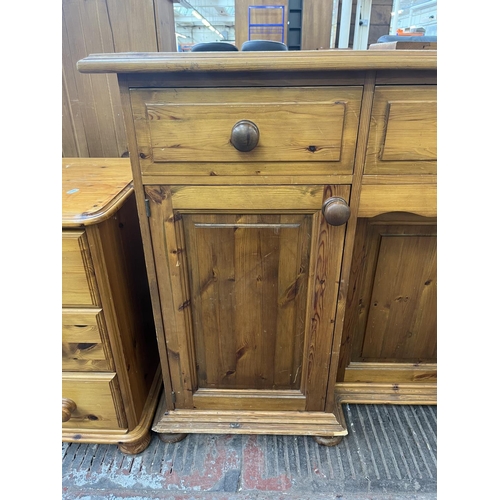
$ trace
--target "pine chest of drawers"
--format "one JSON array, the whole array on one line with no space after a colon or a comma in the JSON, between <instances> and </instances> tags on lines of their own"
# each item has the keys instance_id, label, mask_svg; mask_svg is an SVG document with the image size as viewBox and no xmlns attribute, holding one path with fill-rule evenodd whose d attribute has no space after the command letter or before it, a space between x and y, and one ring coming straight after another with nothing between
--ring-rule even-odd
<instances>
[{"instance_id":1,"label":"pine chest of drawers","mask_svg":"<svg viewBox=\"0 0 500 500\"><path fill-rule=\"evenodd\" d=\"M146 447L150 440L150 427L162 385L152 311L129 161L125 159L62 158L62 441L114 443L125 453L138 453Z\"/></svg>"}]
</instances>

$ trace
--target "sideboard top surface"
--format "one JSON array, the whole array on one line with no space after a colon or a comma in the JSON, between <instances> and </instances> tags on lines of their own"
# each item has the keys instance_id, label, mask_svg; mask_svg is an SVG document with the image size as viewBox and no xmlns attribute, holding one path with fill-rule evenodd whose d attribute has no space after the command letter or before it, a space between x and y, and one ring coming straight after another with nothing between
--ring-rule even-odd
<instances>
[{"instance_id":1,"label":"sideboard top surface","mask_svg":"<svg viewBox=\"0 0 500 500\"><path fill-rule=\"evenodd\" d=\"M329 71L398 69L403 70L437 70L437 51L431 50L370 51L344 50L332 50L269 52L201 52L190 53L164 52L132 52L92 54L76 63L78 70L83 73L138 73L201 72L276 71Z\"/></svg>"},{"instance_id":2,"label":"sideboard top surface","mask_svg":"<svg viewBox=\"0 0 500 500\"><path fill-rule=\"evenodd\" d=\"M62 158L62 228L77 227L95 224L112 216L122 205L125 200L133 191L131 166L128 158Z\"/></svg>"}]
</instances>

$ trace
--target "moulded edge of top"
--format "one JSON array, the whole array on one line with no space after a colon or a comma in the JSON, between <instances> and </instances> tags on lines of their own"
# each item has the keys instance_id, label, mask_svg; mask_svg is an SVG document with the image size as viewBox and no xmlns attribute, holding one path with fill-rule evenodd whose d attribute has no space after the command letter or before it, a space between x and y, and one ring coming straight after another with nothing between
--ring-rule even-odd
<instances>
[{"instance_id":1,"label":"moulded edge of top","mask_svg":"<svg viewBox=\"0 0 500 500\"><path fill-rule=\"evenodd\" d=\"M371 51L330 49L326 50L275 52L207 52L203 53L149 52L144 53L132 52L92 54L77 62L77 70L82 73L146 73L201 72L271 71L380 70L384 69L405 70L437 70L437 50L403 50Z\"/></svg>"}]
</instances>

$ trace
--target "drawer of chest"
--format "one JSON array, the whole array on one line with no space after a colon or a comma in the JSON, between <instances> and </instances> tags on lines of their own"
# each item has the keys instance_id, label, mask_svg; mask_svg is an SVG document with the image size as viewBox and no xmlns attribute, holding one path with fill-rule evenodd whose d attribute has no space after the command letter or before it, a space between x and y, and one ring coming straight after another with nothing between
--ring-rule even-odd
<instances>
[{"instance_id":1,"label":"drawer of chest","mask_svg":"<svg viewBox=\"0 0 500 500\"><path fill-rule=\"evenodd\" d=\"M437 88L433 85L427 86L376 86L374 97L364 173L369 174L436 174L437 160Z\"/></svg>"},{"instance_id":2,"label":"drawer of chest","mask_svg":"<svg viewBox=\"0 0 500 500\"><path fill-rule=\"evenodd\" d=\"M131 91L136 134L143 173L166 172L170 174L245 175L264 173L279 175L322 173L352 173L362 89L354 87L258 88L161 89L136 89ZM254 166L256 161L266 165ZM190 163L188 171L186 163Z\"/></svg>"},{"instance_id":3,"label":"drawer of chest","mask_svg":"<svg viewBox=\"0 0 500 500\"><path fill-rule=\"evenodd\" d=\"M102 311L101 309L63 309L62 314L62 367L63 371L110 371L114 369Z\"/></svg>"},{"instance_id":4,"label":"drawer of chest","mask_svg":"<svg viewBox=\"0 0 500 500\"><path fill-rule=\"evenodd\" d=\"M63 404L62 409L63 421L62 428L95 429L115 429L126 428L127 426L118 386L117 378L115 373L62 373L62 394Z\"/></svg>"},{"instance_id":5,"label":"drawer of chest","mask_svg":"<svg viewBox=\"0 0 500 500\"><path fill-rule=\"evenodd\" d=\"M81 230L63 230L62 235L62 299L63 305L74 306L84 306L99 305L96 281L91 259L89 247L85 231Z\"/></svg>"}]
</instances>

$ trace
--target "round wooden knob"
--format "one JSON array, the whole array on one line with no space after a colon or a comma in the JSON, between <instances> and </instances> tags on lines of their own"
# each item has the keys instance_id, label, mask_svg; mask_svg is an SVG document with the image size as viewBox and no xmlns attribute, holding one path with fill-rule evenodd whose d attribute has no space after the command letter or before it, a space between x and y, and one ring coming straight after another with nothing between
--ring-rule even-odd
<instances>
[{"instance_id":1,"label":"round wooden knob","mask_svg":"<svg viewBox=\"0 0 500 500\"><path fill-rule=\"evenodd\" d=\"M350 216L350 209L347 203L343 198L337 197L331 197L326 200L323 205L322 210L324 217L328 224L335 226L339 226L345 224L348 220Z\"/></svg>"},{"instance_id":2,"label":"round wooden knob","mask_svg":"<svg viewBox=\"0 0 500 500\"><path fill-rule=\"evenodd\" d=\"M231 134L231 144L238 150L242 152L247 152L253 150L257 146L259 139L259 130L256 124L248 120L241 120L234 125Z\"/></svg>"},{"instance_id":3,"label":"round wooden knob","mask_svg":"<svg viewBox=\"0 0 500 500\"><path fill-rule=\"evenodd\" d=\"M62 398L62 422L67 422L71 417L72 412L76 410L77 405L76 404L73 400L66 398Z\"/></svg>"}]
</instances>

